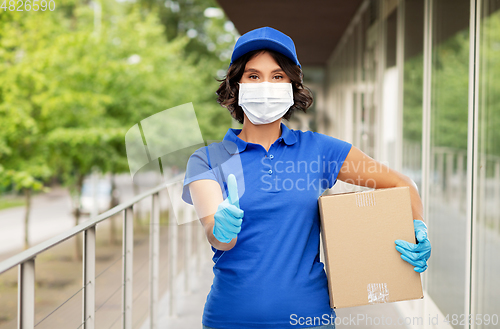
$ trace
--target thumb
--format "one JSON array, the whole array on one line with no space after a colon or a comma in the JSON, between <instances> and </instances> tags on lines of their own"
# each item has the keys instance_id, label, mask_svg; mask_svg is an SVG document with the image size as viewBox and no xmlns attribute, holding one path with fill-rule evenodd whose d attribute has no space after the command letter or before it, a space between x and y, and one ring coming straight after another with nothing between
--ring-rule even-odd
<instances>
[{"instance_id":1,"label":"thumb","mask_svg":"<svg viewBox=\"0 0 500 329\"><path fill-rule=\"evenodd\" d=\"M427 228L426 224L422 221L418 220L414 220L415 236L417 240L417 242L420 242L426 239L427 237Z\"/></svg>"},{"instance_id":2,"label":"thumb","mask_svg":"<svg viewBox=\"0 0 500 329\"><path fill-rule=\"evenodd\" d=\"M228 198L230 203L238 207L239 209L239 201L236 176L235 178L234 174L230 174L228 177L228 181L227 185L228 189Z\"/></svg>"},{"instance_id":3,"label":"thumb","mask_svg":"<svg viewBox=\"0 0 500 329\"><path fill-rule=\"evenodd\" d=\"M422 230L418 230L416 233L416 236L417 242L421 242L427 238L427 233Z\"/></svg>"}]
</instances>

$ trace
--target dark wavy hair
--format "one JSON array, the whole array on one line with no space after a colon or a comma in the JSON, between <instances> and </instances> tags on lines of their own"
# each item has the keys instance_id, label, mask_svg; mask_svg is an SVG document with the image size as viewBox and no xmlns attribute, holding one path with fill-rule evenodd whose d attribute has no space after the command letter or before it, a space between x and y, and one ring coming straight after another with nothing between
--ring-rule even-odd
<instances>
[{"instance_id":1,"label":"dark wavy hair","mask_svg":"<svg viewBox=\"0 0 500 329\"><path fill-rule=\"evenodd\" d=\"M228 109L234 119L241 123L244 121L244 114L243 109L238 105L239 82L244 72L247 62L257 55L263 52L268 52L274 59L281 68L290 79L292 84L294 100L294 104L290 108L282 117L288 121L295 110L299 110L305 112L313 104L313 98L311 90L303 85L303 74L301 68L284 55L276 51L265 49L260 49L249 52L239 58L229 67L225 78L219 80L220 85L216 92L218 97L217 102L222 106Z\"/></svg>"}]
</instances>

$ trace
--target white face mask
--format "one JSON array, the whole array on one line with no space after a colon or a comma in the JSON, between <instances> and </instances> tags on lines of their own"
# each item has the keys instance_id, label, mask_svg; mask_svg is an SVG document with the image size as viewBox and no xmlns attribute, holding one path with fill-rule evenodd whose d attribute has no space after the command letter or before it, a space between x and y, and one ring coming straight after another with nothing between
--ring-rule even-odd
<instances>
[{"instance_id":1,"label":"white face mask","mask_svg":"<svg viewBox=\"0 0 500 329\"><path fill-rule=\"evenodd\" d=\"M292 84L290 83L280 83L262 82L260 83L239 83L239 103L248 118L253 124L257 125L270 123L275 121L282 117L294 103Z\"/></svg>"}]
</instances>

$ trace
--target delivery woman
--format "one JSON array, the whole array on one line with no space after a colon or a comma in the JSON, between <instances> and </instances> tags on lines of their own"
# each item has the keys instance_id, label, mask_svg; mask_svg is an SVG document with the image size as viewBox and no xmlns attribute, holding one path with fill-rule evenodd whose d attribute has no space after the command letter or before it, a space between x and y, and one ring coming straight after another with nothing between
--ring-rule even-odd
<instances>
[{"instance_id":1,"label":"delivery woman","mask_svg":"<svg viewBox=\"0 0 500 329\"><path fill-rule=\"evenodd\" d=\"M422 272L427 268L426 262L430 254L430 245L422 218L423 207L414 183L407 177L372 159L349 143L320 133L291 130L281 120L288 120L295 110L304 111L312 104L312 93L302 85L302 73L293 42L288 36L272 28L264 27L249 32L240 37L236 43L228 70L217 91L218 101L243 125L242 129L229 129L222 142L200 148L189 159L184 183L183 200L194 205L214 253L214 281L206 301L202 320L204 328L231 329L264 328L335 328L335 311L330 308L326 274L319 257L320 227L317 198L327 189L333 187L337 179L374 188L409 186L412 204L417 244L396 240L396 247L402 254L402 258L414 266L415 271Z\"/></svg>"}]
</instances>

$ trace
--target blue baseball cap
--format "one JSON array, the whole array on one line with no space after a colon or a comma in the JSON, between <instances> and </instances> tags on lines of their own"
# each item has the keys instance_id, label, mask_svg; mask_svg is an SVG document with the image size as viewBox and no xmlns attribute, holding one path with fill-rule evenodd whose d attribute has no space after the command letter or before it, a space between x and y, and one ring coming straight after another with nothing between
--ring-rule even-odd
<instances>
[{"instance_id":1,"label":"blue baseball cap","mask_svg":"<svg viewBox=\"0 0 500 329\"><path fill-rule=\"evenodd\" d=\"M294 42L289 36L271 27L264 27L252 30L244 34L237 40L231 58L230 67L236 59L251 51L262 49L268 49L276 51L288 57L297 65L301 67L297 57Z\"/></svg>"}]
</instances>

